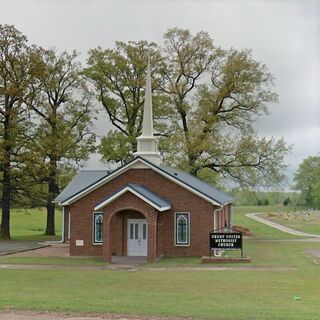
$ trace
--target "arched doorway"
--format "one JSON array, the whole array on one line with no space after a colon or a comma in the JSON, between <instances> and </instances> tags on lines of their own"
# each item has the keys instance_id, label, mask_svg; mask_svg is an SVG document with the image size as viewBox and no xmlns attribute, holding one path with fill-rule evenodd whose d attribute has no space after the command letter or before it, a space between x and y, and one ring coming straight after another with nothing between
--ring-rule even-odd
<instances>
[{"instance_id":1,"label":"arched doorway","mask_svg":"<svg viewBox=\"0 0 320 320\"><path fill-rule=\"evenodd\" d=\"M114 256L148 256L148 222L145 216L141 213L137 211L133 210L122 210L113 215L111 219L110 229L111 233L111 254Z\"/></svg>"}]
</instances>

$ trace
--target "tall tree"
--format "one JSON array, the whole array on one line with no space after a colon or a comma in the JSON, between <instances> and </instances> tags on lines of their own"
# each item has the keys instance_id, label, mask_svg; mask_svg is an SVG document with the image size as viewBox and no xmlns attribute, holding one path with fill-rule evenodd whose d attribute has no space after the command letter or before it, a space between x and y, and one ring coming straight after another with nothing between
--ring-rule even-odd
<instances>
[{"instance_id":1,"label":"tall tree","mask_svg":"<svg viewBox=\"0 0 320 320\"><path fill-rule=\"evenodd\" d=\"M88 66L84 72L87 77L94 86L98 99L107 112L109 120L116 130L110 130L107 136L102 138L101 149L104 160L113 162L126 161L132 157L132 153L136 151L136 137L141 134L142 126L142 108L144 101L145 75L149 57L153 66L153 78L157 79L160 76L158 71L162 65L162 61L156 44L143 41L126 43L120 42L116 42L116 48L104 50L100 47L89 51ZM167 133L166 122L167 116L170 112L164 96L155 92L154 99L155 118L157 123L156 127L161 132Z\"/></svg>"},{"instance_id":2,"label":"tall tree","mask_svg":"<svg viewBox=\"0 0 320 320\"><path fill-rule=\"evenodd\" d=\"M299 190L307 205L313 205L318 207L320 203L318 191L320 190L320 156L311 156L306 158L300 163L297 171L294 178L294 189Z\"/></svg>"},{"instance_id":3,"label":"tall tree","mask_svg":"<svg viewBox=\"0 0 320 320\"><path fill-rule=\"evenodd\" d=\"M160 145L166 162L184 169L194 174L211 181L218 181L221 176L246 186L258 185L269 185L283 179L284 155L290 150L282 139L258 137L252 124L259 116L267 114L267 104L277 102L277 96L273 89L273 78L265 65L254 60L249 50L238 51L234 49L224 50L215 46L209 35L203 31L193 35L187 30L174 28L167 31L164 36L163 48L153 45L157 51L155 55L151 54L156 121L158 125L159 110L162 110L163 127L158 127L158 132L165 132L166 139L160 139ZM143 103L143 90L147 55L144 42L124 44L116 42L116 49L103 50L99 49L92 50L88 62L90 66L86 71L88 76L94 83L101 102L105 106L112 124L117 129L104 141L111 144L112 148L106 144L101 149L105 160L117 161L123 156L127 157L135 151L135 141L141 130L141 107ZM131 145L130 154L125 152L127 145ZM118 139L123 134L125 138Z\"/></svg>"},{"instance_id":4,"label":"tall tree","mask_svg":"<svg viewBox=\"0 0 320 320\"><path fill-rule=\"evenodd\" d=\"M225 50L215 47L212 40L207 33L201 32L194 36L187 30L175 28L170 30L164 35L165 43L165 59L167 66L164 72L164 76L167 80L162 88L171 98L172 103L180 117L180 123L176 130L176 134L171 137L172 142L168 151L173 156L166 159L196 175L205 168L243 185L262 184L271 184L282 180L283 158L288 149L283 140L259 138L256 134L252 124L257 117L267 113L267 104L277 102L277 95L272 91L273 79L265 65L252 59L250 50L239 51L234 49ZM180 157L176 156L179 151Z\"/></svg>"},{"instance_id":5,"label":"tall tree","mask_svg":"<svg viewBox=\"0 0 320 320\"><path fill-rule=\"evenodd\" d=\"M14 175L19 172L18 168L21 164L25 149L24 145L27 141L24 137L24 133L29 124L28 111L25 102L30 93L29 90L31 78L29 70L31 65L30 50L27 44L27 38L13 26L7 25L0 25L0 140L0 168L2 176L2 209L1 232L0 237L3 239L10 239L10 209L13 190L16 183Z\"/></svg>"},{"instance_id":6,"label":"tall tree","mask_svg":"<svg viewBox=\"0 0 320 320\"><path fill-rule=\"evenodd\" d=\"M71 53L63 52L59 54L52 50L37 48L34 52L32 73L36 80L33 90L33 99L29 105L35 116L35 124L32 141L32 155L36 160L34 166L30 171L37 182L47 184L47 189L44 195L47 211L47 222L45 234L50 235L55 235L55 204L52 202L61 190L60 172L81 164L94 149L95 136L92 132L92 122L93 109L91 103L91 93L88 91L81 73L82 69L80 63L76 62L77 52Z\"/></svg>"}]
</instances>

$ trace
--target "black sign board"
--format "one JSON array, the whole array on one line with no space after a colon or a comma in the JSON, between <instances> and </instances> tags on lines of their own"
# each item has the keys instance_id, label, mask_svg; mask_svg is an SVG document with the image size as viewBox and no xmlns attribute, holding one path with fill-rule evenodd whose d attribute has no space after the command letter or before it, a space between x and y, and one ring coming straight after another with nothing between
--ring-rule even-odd
<instances>
[{"instance_id":1,"label":"black sign board","mask_svg":"<svg viewBox=\"0 0 320 320\"><path fill-rule=\"evenodd\" d=\"M242 234L240 233L219 233L211 232L210 235L210 245L211 249L233 250L243 249L242 248Z\"/></svg>"}]
</instances>

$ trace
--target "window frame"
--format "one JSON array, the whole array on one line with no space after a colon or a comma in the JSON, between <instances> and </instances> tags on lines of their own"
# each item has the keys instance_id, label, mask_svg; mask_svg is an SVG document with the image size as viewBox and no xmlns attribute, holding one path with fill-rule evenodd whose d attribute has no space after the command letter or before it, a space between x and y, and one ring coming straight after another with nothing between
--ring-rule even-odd
<instances>
[{"instance_id":1,"label":"window frame","mask_svg":"<svg viewBox=\"0 0 320 320\"><path fill-rule=\"evenodd\" d=\"M102 240L100 241L99 242L96 238L96 223L97 217L102 216L102 226L104 221L104 219L103 212L93 212L93 224L92 228L93 234L93 245L103 245L103 226L102 229Z\"/></svg>"},{"instance_id":2,"label":"window frame","mask_svg":"<svg viewBox=\"0 0 320 320\"><path fill-rule=\"evenodd\" d=\"M177 246L187 247L190 246L190 219L190 212L175 212L174 215L174 245ZM177 222L179 215L187 215L187 242L184 243L178 242L177 235L177 226L178 228Z\"/></svg>"}]
</instances>

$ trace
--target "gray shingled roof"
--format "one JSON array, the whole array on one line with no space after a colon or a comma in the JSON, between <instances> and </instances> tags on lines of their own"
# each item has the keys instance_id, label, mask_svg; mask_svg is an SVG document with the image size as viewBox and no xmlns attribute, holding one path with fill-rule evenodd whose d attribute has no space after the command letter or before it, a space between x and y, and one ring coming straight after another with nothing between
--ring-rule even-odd
<instances>
[{"instance_id":1,"label":"gray shingled roof","mask_svg":"<svg viewBox=\"0 0 320 320\"><path fill-rule=\"evenodd\" d=\"M165 165L160 165L160 168L165 172L174 178L194 189L213 200L221 204L224 204L233 201L233 198L227 194L217 189L212 185L207 183L200 179L190 174L184 172L175 168L170 167Z\"/></svg>"},{"instance_id":2,"label":"gray shingled roof","mask_svg":"<svg viewBox=\"0 0 320 320\"><path fill-rule=\"evenodd\" d=\"M142 158L138 157L132 161L134 161L139 158L150 165L151 167L155 167L161 170L166 174L187 186L198 192L202 194L208 198L222 205L233 201L233 198L227 194L217 189L213 186L203 181L196 177L184 172L174 168L167 166L163 165L157 166ZM95 184L109 175L121 169L121 167L111 172L104 170L91 170L80 171L78 174L69 184L59 195L54 202L61 203L66 201L81 192L87 189L91 186ZM131 165L128 162L125 167Z\"/></svg>"},{"instance_id":3,"label":"gray shingled roof","mask_svg":"<svg viewBox=\"0 0 320 320\"><path fill-rule=\"evenodd\" d=\"M106 201L123 190L128 187L130 188L151 202L156 206L160 208L166 208L171 207L171 203L163 198L162 198L144 186L141 185L128 183L124 186L120 188L98 203L97 203L95 207L97 207L102 203Z\"/></svg>"},{"instance_id":4,"label":"gray shingled roof","mask_svg":"<svg viewBox=\"0 0 320 320\"><path fill-rule=\"evenodd\" d=\"M107 170L81 170L73 179L67 186L57 197L54 201L54 202L59 203L63 202L80 192L84 190L101 179L107 176L110 172Z\"/></svg>"}]
</instances>

